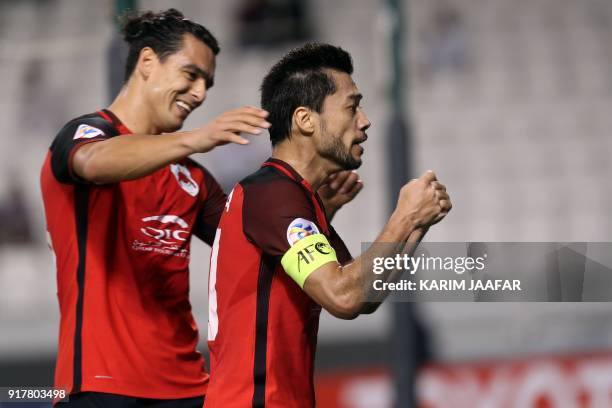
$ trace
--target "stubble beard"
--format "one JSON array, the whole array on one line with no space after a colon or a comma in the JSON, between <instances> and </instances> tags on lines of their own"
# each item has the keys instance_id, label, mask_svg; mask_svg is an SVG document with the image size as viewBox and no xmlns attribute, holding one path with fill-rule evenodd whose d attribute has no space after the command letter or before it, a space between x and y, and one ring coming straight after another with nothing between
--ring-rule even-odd
<instances>
[{"instance_id":1,"label":"stubble beard","mask_svg":"<svg viewBox=\"0 0 612 408\"><path fill-rule=\"evenodd\" d=\"M347 149L343 143L341 137L332 134L328 132L324 124L322 124L321 128L324 144L320 153L323 157L336 163L344 170L354 170L360 167L362 162L360 158L356 159L351 154L351 148Z\"/></svg>"}]
</instances>

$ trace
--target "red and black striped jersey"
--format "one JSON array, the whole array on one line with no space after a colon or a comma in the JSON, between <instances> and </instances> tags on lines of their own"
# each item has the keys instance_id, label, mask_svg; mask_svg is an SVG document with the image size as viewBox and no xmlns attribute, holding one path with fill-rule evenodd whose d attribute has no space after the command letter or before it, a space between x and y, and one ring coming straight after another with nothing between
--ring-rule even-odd
<instances>
[{"instance_id":1,"label":"red and black striped jersey","mask_svg":"<svg viewBox=\"0 0 612 408\"><path fill-rule=\"evenodd\" d=\"M326 218L320 198L297 172L285 162L270 158L259 170L236 185L229 197L216 234L211 259L209 282L209 320L208 333L211 367L211 379L206 401L206 408L229 407L311 407L315 404L313 370L319 319L321 309L284 270L280 262L282 257L291 247L294 235L321 233L325 235L336 252L339 262L343 264L352 260L348 250Z\"/></svg>"},{"instance_id":2,"label":"red and black striped jersey","mask_svg":"<svg viewBox=\"0 0 612 408\"><path fill-rule=\"evenodd\" d=\"M184 159L164 167L141 179L96 186L81 180L72 172L72 158L79 145L115 137L130 137L130 131L109 111L105 110L77 118L66 124L53 141L41 171L41 186L49 237L55 256L60 317L59 343L54 387L67 389L72 392L93 391L148 398L169 399L199 396L206 393L208 379L202 355L196 350L198 330L191 312L188 267L191 235L195 234L211 244L226 197L210 173L191 159Z\"/></svg>"}]
</instances>

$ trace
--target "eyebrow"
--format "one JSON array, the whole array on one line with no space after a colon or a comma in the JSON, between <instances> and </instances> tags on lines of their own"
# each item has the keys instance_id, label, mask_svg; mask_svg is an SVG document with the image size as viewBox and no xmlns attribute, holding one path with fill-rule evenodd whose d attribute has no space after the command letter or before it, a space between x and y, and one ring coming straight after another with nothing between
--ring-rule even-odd
<instances>
[{"instance_id":1,"label":"eyebrow","mask_svg":"<svg viewBox=\"0 0 612 408\"><path fill-rule=\"evenodd\" d=\"M196 65L194 64L188 64L184 66L183 65L183 69L190 70L194 71L205 80L206 84L206 88L209 89L213 87L214 83L214 77L208 72L202 69Z\"/></svg>"},{"instance_id":2,"label":"eyebrow","mask_svg":"<svg viewBox=\"0 0 612 408\"><path fill-rule=\"evenodd\" d=\"M348 95L347 99L349 99L353 101L354 103L359 104L359 102L363 99L363 95L360 93L356 93L358 94L352 94Z\"/></svg>"}]
</instances>

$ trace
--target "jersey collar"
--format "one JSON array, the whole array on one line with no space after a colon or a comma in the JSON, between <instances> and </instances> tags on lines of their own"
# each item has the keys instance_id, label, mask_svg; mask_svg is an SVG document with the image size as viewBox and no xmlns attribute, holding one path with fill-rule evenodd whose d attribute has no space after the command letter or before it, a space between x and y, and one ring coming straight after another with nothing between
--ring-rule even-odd
<instances>
[{"instance_id":1,"label":"jersey collar","mask_svg":"<svg viewBox=\"0 0 612 408\"><path fill-rule=\"evenodd\" d=\"M107 109L103 109L97 112L100 116L112 124L118 130L120 134L130 134L134 133L118 119L116 115Z\"/></svg>"},{"instance_id":2,"label":"jersey collar","mask_svg":"<svg viewBox=\"0 0 612 408\"><path fill-rule=\"evenodd\" d=\"M273 158L269 158L263 163L261 167L272 167L286 176L294 180L295 181L308 191L311 197L318 221L326 233L329 233L329 221L325 213L323 204L317 192L316 193L306 179L300 176L294 168L287 163L281 160Z\"/></svg>"},{"instance_id":3,"label":"jersey collar","mask_svg":"<svg viewBox=\"0 0 612 408\"><path fill-rule=\"evenodd\" d=\"M303 178L294 168L287 163L281 160L273 158L268 158L262 165L262 167L274 167L282 173L300 184L306 188L310 193L315 193L312 187L308 181Z\"/></svg>"}]
</instances>

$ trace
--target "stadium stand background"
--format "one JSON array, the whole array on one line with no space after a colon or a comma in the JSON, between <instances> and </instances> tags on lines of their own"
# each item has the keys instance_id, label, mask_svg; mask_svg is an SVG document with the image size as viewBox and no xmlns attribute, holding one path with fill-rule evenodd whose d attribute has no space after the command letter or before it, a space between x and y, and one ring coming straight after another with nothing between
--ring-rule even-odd
<instances>
[{"instance_id":1,"label":"stadium stand background","mask_svg":"<svg viewBox=\"0 0 612 408\"><path fill-rule=\"evenodd\" d=\"M405 72L410 78L408 117L414 130L415 173L434 168L453 196L454 212L427 237L431 241L612 241L612 159L612 3L605 0L413 0L405 2L407 29ZM109 101L107 51L114 32L111 1L47 0L5 0L0 3L0 133L0 385L49 385L56 342L58 313L52 255L47 248L38 176L43 157L56 131L68 119L103 106ZM419 314L431 332L431 347L438 362L455 362L612 351L612 306L607 303L518 303L506 304L432 303L418 305ZM372 122L361 174L366 187L357 199L339 214L334 223L354 254L359 252L361 242L373 239L385 220L388 196L386 175L385 140L389 106L386 95L389 77L387 34L392 18L382 1L354 0L310 0L304 8L311 38L340 45L352 53L357 68L354 77L365 97L363 105ZM269 65L295 43L241 45L240 26L236 14L248 2L215 0L149 1L139 1L140 9L176 8L213 30L222 44L215 87L202 108L190 117L186 127L191 128L238 104L258 104L258 86ZM319 368L323 371L359 366L384 366L391 319L387 304L377 314L342 323L326 315L321 319ZM197 157L227 188L266 158L270 148L264 136L247 148L227 147ZM195 240L192 249L192 302L201 330L206 330L208 249ZM369 406L386 406L390 389L381 381L363 387L378 396Z\"/></svg>"}]
</instances>

